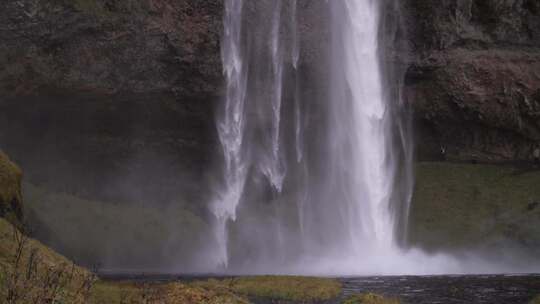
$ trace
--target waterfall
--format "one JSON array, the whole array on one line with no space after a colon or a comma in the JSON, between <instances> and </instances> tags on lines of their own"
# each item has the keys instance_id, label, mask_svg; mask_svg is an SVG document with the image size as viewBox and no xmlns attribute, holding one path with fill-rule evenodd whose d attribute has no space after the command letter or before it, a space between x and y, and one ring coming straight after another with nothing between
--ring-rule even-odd
<instances>
[{"instance_id":1,"label":"waterfall","mask_svg":"<svg viewBox=\"0 0 540 304\"><path fill-rule=\"evenodd\" d=\"M270 131L270 140L268 152L264 160L260 163L261 169L270 181L273 187L279 192L281 192L286 169L281 154L280 140L281 120L282 96L283 85L282 81L283 75L283 51L280 38L282 0L276 0L272 19L270 38L271 60L272 65L271 70L272 77L267 80L271 84L270 88L272 115L272 121Z\"/></svg>"},{"instance_id":2,"label":"waterfall","mask_svg":"<svg viewBox=\"0 0 540 304\"><path fill-rule=\"evenodd\" d=\"M334 36L332 86L330 110L333 115L329 130L331 135L328 144L332 148L329 152L330 160L333 165L333 179L341 181L342 191L346 192L343 200L345 212L346 232L349 236L353 251L361 252L378 246L389 247L393 242L394 223L391 212L390 200L394 185L394 169L388 158L392 149L391 120L388 101L384 98L378 45L379 35L379 8L378 1L368 0L344 0L333 3L334 17Z\"/></svg>"},{"instance_id":3,"label":"waterfall","mask_svg":"<svg viewBox=\"0 0 540 304\"><path fill-rule=\"evenodd\" d=\"M389 91L381 63L380 37L381 5L376 0L348 0L312 3L305 1L263 0L257 1L225 0L222 56L226 87L225 94L219 108L216 122L221 148L220 181L216 183L210 209L216 219L214 225L217 244L215 264L230 271L259 272L305 272L302 265L308 261L339 263L350 259L359 270L360 261L399 250L396 240L400 222L407 211L410 191L400 191L399 187L410 187L411 183L402 180L412 158L404 157L404 148L408 130L400 126L400 105ZM320 43L305 49L298 19L307 17L301 9L317 4L328 16L318 16L312 20L320 20Z\"/></svg>"},{"instance_id":4,"label":"waterfall","mask_svg":"<svg viewBox=\"0 0 540 304\"><path fill-rule=\"evenodd\" d=\"M216 237L218 241L218 251L217 264L226 267L228 263L227 242L227 221L236 219L236 210L241 198L244 189L247 171L247 165L243 149L244 145L245 116L244 109L246 100L246 64L243 58L241 43L242 13L243 1L231 0L226 0L224 18L224 32L222 44L222 54L223 68L226 80L226 93L223 106L217 120L218 133L223 153L224 166L223 171L223 184L217 192L217 196L210 207L216 218Z\"/></svg>"}]
</instances>

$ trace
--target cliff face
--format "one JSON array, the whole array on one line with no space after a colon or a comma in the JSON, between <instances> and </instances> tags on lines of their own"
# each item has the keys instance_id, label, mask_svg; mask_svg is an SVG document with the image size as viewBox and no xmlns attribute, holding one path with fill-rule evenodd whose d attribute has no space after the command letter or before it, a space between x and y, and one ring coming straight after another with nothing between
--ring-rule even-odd
<instances>
[{"instance_id":1,"label":"cliff face","mask_svg":"<svg viewBox=\"0 0 540 304\"><path fill-rule=\"evenodd\" d=\"M0 128L0 145L20 163L31 181L65 186L64 190L71 190L117 200L165 200L179 193L195 193L193 180L200 183L202 167L208 160L213 139L213 102L220 93L222 83L219 44L222 8L222 1L154 0L56 0L52 1L30 0L9 0L0 2Z\"/></svg>"},{"instance_id":2,"label":"cliff face","mask_svg":"<svg viewBox=\"0 0 540 304\"><path fill-rule=\"evenodd\" d=\"M0 144L23 167L30 181L61 185L80 193L91 193L107 199L167 201L176 195L189 193L194 202L200 199L199 185L216 149L213 110L223 91L219 41L222 29L223 0L72 0L7 0L0 4L0 109ZM407 0L399 3L403 21L395 42L401 47L393 53L406 68L404 96L414 109L419 159L441 158L441 146L446 150L446 157L458 160L509 161L530 159L533 146L540 141L540 4L535 0L437 0ZM323 75L325 53L318 48L329 43L327 29L320 33L326 7L322 1L300 0L299 5L299 29L302 42L302 70L314 88L326 82L313 75Z\"/></svg>"},{"instance_id":3,"label":"cliff face","mask_svg":"<svg viewBox=\"0 0 540 304\"><path fill-rule=\"evenodd\" d=\"M445 149L447 158L460 160L501 161L530 160L535 146L540 142L540 2L532 0L516 0L512 1L492 0L487 1L455 0L434 1L408 0L402 9L407 17L408 43L412 59L405 78L405 93L407 100L414 107L417 126L420 158L440 158L441 147Z\"/></svg>"}]
</instances>

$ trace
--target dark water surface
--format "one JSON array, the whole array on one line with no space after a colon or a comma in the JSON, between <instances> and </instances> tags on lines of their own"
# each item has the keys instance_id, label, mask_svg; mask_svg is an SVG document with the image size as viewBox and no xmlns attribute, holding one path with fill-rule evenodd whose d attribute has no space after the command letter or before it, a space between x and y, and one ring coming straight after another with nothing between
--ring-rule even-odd
<instances>
[{"instance_id":1,"label":"dark water surface","mask_svg":"<svg viewBox=\"0 0 540 304\"><path fill-rule=\"evenodd\" d=\"M349 278L339 279L342 281L345 295L357 293L372 292L399 298L405 303L415 304L432 303L477 303L506 304L513 303L526 304L535 296L540 294L540 275L468 275L466 276L396 276Z\"/></svg>"},{"instance_id":2,"label":"dark water surface","mask_svg":"<svg viewBox=\"0 0 540 304\"><path fill-rule=\"evenodd\" d=\"M343 298L353 294L370 292L398 298L405 304L447 303L454 304L474 303L505 304L528 304L535 296L540 295L540 274L536 275L456 275L434 276L377 276L337 278L343 283ZM102 278L108 280L124 280L157 282L172 281L182 281L203 280L211 278L223 278L223 276L202 275L198 276L170 275L154 275L150 274L132 275L102 274Z\"/></svg>"}]
</instances>

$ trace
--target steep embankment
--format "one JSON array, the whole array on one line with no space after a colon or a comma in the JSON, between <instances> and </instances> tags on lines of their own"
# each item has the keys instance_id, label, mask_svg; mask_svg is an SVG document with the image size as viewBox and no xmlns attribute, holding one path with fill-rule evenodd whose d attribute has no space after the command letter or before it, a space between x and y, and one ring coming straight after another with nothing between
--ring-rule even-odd
<instances>
[{"instance_id":1,"label":"steep embankment","mask_svg":"<svg viewBox=\"0 0 540 304\"><path fill-rule=\"evenodd\" d=\"M9 219L14 223L20 224L23 219L23 208L21 188L22 178L22 173L18 166L15 164L0 150L0 217L5 217Z\"/></svg>"}]
</instances>

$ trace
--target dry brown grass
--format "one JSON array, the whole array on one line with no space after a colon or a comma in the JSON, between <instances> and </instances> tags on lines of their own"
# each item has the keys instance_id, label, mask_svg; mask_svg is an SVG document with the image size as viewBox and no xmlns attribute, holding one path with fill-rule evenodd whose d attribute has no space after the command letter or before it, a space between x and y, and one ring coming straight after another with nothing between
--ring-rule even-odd
<instances>
[{"instance_id":1,"label":"dry brown grass","mask_svg":"<svg viewBox=\"0 0 540 304\"><path fill-rule=\"evenodd\" d=\"M343 303L344 304L400 304L400 300L393 298L387 298L383 296L371 293L368 293L364 294L360 294L351 296L346 299Z\"/></svg>"},{"instance_id":2,"label":"dry brown grass","mask_svg":"<svg viewBox=\"0 0 540 304\"><path fill-rule=\"evenodd\" d=\"M17 222L22 220L22 209L23 211L21 188L22 172L19 167L10 160L7 155L0 151L0 216L6 216L13 222Z\"/></svg>"},{"instance_id":3,"label":"dry brown grass","mask_svg":"<svg viewBox=\"0 0 540 304\"><path fill-rule=\"evenodd\" d=\"M57 304L68 303L78 304L87 303L91 289L96 278L92 273L76 265L52 251L40 243L29 238L15 227L2 218L0 220L0 302L8 304L38 304L53 303Z\"/></svg>"}]
</instances>

